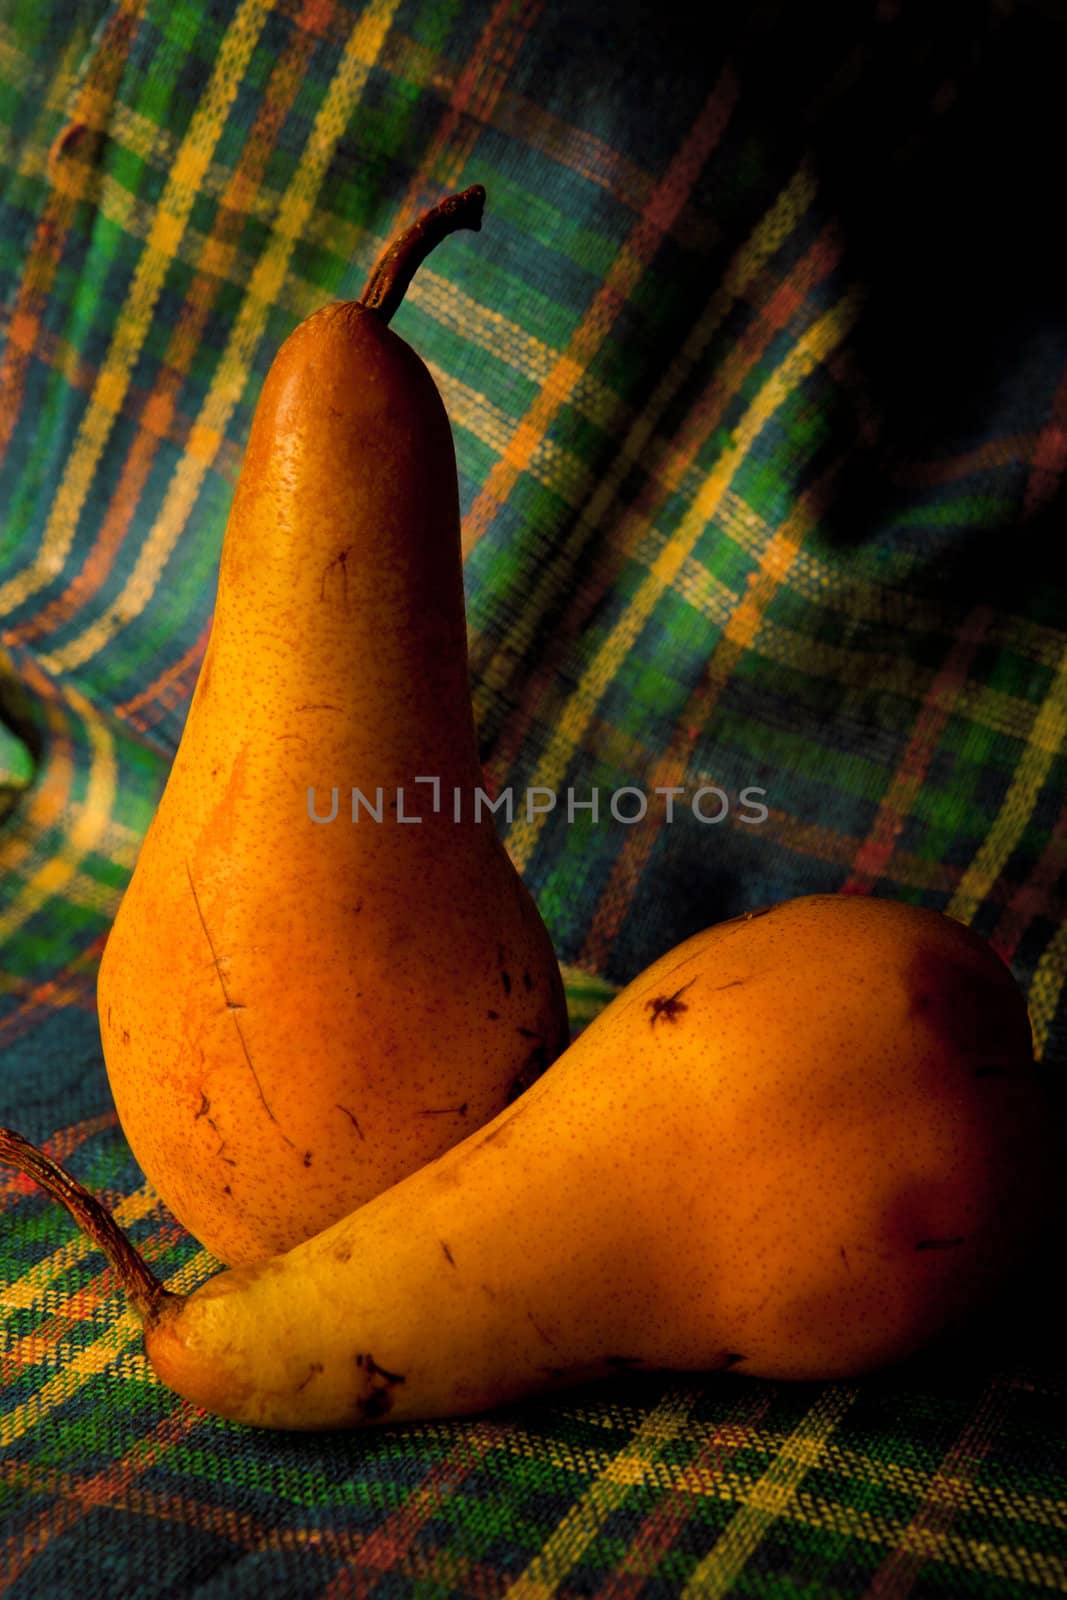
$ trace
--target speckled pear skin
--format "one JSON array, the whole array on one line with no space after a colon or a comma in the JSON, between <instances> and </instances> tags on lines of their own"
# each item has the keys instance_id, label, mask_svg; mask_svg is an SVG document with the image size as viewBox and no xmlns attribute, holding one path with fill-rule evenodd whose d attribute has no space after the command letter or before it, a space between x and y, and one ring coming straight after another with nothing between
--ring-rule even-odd
<instances>
[{"instance_id":1,"label":"speckled pear skin","mask_svg":"<svg viewBox=\"0 0 1067 1600\"><path fill-rule=\"evenodd\" d=\"M424 362L373 312L356 302L329 305L299 326L280 349L261 392L225 535L213 627L178 753L103 954L97 994L108 1074L122 1125L144 1173L183 1225L225 1263L247 1262L287 1248L347 1214L491 1118L559 1053L569 1037L560 974L545 926L499 839L490 812L472 821L474 790L482 783L468 678L455 453L445 408ZM373 802L382 787L383 822L350 817L353 785ZM421 823L397 821L395 789L404 788L402 811ZM440 811L433 813L433 788L416 777L439 778ZM462 791L462 821L454 821L453 790Z\"/></svg>"},{"instance_id":2,"label":"speckled pear skin","mask_svg":"<svg viewBox=\"0 0 1067 1600\"><path fill-rule=\"evenodd\" d=\"M714 1370L775 1379L821 1380L854 1377L909 1356L983 1305L1008 1270L1026 1264L1053 1199L1058 1148L1033 1060L1025 1002L1011 974L986 942L945 915L900 904L833 895L807 897L705 931L663 956L630 984L530 1089L482 1130L290 1254L211 1279L145 1329L147 1355L161 1378L195 1403L244 1422L295 1429L467 1414L590 1378L643 1369Z\"/></svg>"}]
</instances>

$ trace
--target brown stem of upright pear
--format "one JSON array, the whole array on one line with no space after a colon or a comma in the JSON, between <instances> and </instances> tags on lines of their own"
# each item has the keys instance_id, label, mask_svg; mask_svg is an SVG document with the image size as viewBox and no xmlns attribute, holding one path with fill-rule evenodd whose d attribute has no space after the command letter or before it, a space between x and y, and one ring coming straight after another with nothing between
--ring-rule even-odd
<instances>
[{"instance_id":1,"label":"brown stem of upright pear","mask_svg":"<svg viewBox=\"0 0 1067 1600\"><path fill-rule=\"evenodd\" d=\"M448 196L426 212L390 245L371 273L360 300L363 307L374 312L387 324L397 309L417 269L435 247L452 232L465 228L479 232L486 197L483 185L473 185L464 191Z\"/></svg>"},{"instance_id":2,"label":"brown stem of upright pear","mask_svg":"<svg viewBox=\"0 0 1067 1600\"><path fill-rule=\"evenodd\" d=\"M182 1299L164 1288L104 1206L58 1164L16 1132L0 1127L0 1161L14 1167L38 1183L45 1192L66 1207L78 1225L100 1248L116 1271L128 1296L146 1328L155 1325L167 1306Z\"/></svg>"}]
</instances>

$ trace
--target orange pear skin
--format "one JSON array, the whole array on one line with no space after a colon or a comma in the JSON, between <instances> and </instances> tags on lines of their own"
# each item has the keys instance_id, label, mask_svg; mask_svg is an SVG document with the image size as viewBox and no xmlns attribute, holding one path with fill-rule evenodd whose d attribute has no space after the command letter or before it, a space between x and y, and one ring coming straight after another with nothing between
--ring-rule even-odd
<instances>
[{"instance_id":1,"label":"orange pear skin","mask_svg":"<svg viewBox=\"0 0 1067 1600\"><path fill-rule=\"evenodd\" d=\"M145 1174L183 1225L225 1263L245 1262L286 1250L369 1200L494 1116L567 1045L567 1020L558 967L544 924L499 839L489 810L474 818L474 793L483 783L469 692L456 466L448 417L426 365L391 329L371 296L327 306L298 326L279 351L262 388L224 538L212 632L172 770L108 940L99 972L98 1007L107 1072L124 1131Z\"/></svg>"},{"instance_id":2,"label":"orange pear skin","mask_svg":"<svg viewBox=\"0 0 1067 1600\"><path fill-rule=\"evenodd\" d=\"M196 1404L243 1422L286 1428L319 1428L462 1415L584 1379L641 1369L720 1370L778 1379L837 1380L907 1357L984 1303L1009 1269L1026 1262L1054 1195L1056 1152L1043 1090L1035 1073L1025 1001L1009 972L985 941L943 915L889 902L816 895L710 929L677 947L633 981L529 1090L480 1130L358 1211L282 1256L218 1275L187 1297L158 1302L146 1322L146 1353L161 1379Z\"/></svg>"}]
</instances>

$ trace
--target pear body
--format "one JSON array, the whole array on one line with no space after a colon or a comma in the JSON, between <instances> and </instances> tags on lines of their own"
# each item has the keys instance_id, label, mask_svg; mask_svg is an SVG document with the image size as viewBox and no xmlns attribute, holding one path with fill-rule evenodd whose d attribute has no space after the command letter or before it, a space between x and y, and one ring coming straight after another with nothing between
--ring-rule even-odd
<instances>
[{"instance_id":1,"label":"pear body","mask_svg":"<svg viewBox=\"0 0 1067 1600\"><path fill-rule=\"evenodd\" d=\"M123 1128L143 1171L181 1222L222 1261L235 1264L283 1251L342 1217L490 1119L565 1047L568 1027L558 967L541 917L500 842L490 810L474 818L475 792L482 784L468 680L456 467L448 418L427 367L376 315L355 302L328 306L294 330L274 361L260 396L225 535L212 630L179 749L102 957L97 1003L108 1075Z\"/></svg>"},{"instance_id":2,"label":"pear body","mask_svg":"<svg viewBox=\"0 0 1067 1600\"><path fill-rule=\"evenodd\" d=\"M199 1405L246 1422L301 1429L463 1414L575 1381L649 1367L819 1380L856 1375L909 1355L977 1305L1027 1250L1050 1196L1054 1155L1022 994L986 942L943 915L885 902L816 895L705 931L661 958L619 995L536 1084L486 1126L367 1206L283 1256L213 1278L146 1331L147 1355L163 1380Z\"/></svg>"}]
</instances>

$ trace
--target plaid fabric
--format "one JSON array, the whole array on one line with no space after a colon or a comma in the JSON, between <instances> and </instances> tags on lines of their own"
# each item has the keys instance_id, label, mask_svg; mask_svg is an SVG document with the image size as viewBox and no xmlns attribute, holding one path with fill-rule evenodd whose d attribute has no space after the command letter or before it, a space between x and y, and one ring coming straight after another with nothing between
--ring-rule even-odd
<instances>
[{"instance_id":1,"label":"plaid fabric","mask_svg":"<svg viewBox=\"0 0 1067 1600\"><path fill-rule=\"evenodd\" d=\"M1065 1047L1065 596L1051 552L1066 509L1067 345L1060 222L1063 34L1052 7L867 0L846 9L744 4L707 11L598 0L3 0L0 35L0 1118L46 1146L103 1196L170 1284L190 1287L213 1267L143 1184L112 1111L93 1010L96 962L183 723L209 626L221 536L258 389L283 336L328 298L355 296L388 236L449 188L486 184L485 229L451 239L420 272L393 324L428 360L453 418L460 471L474 692L487 774L495 788L639 789L653 798L642 822L518 815L506 837L564 960L576 1026L650 960L695 929L769 901L812 890L890 895L946 910L991 938L1028 990L1038 1051L1051 1073ZM728 1376L625 1379L471 1420L325 1437L253 1434L195 1413L153 1380L111 1270L31 1184L0 1168L3 1394L0 1424L0 1593L22 1596L561 1596L1002 1597L1067 1591L1062 1358L1012 1299L1005 1338L937 1352L862 1382L796 1386ZM705 824L683 796L669 825L656 787L725 790L729 815ZM744 823L737 800L746 785L766 789L767 821Z\"/></svg>"}]
</instances>

